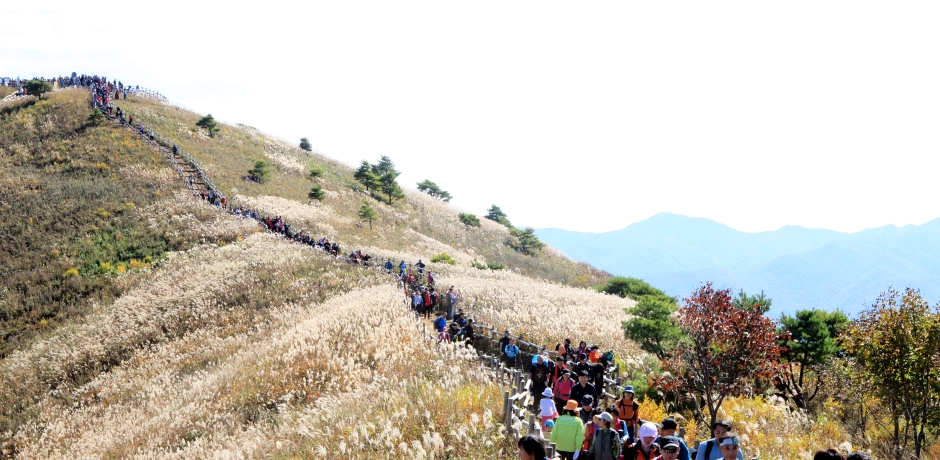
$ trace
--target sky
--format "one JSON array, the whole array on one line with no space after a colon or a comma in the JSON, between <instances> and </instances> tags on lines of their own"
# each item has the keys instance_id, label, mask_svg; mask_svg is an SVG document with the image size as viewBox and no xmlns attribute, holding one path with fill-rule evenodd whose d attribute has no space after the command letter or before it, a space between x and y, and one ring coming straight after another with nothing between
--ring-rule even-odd
<instances>
[{"instance_id":1,"label":"sky","mask_svg":"<svg viewBox=\"0 0 940 460\"><path fill-rule=\"evenodd\" d=\"M456 207L481 215L497 203L515 225L599 232L615 230L662 212L709 218L743 231L769 231L789 224L851 232L884 225L920 224L940 216L936 202L940 123L940 2L836 1L611 2L503 1L446 2L420 2L120 2L1 2L0 76L19 77L98 74L162 92L174 104L230 122L247 124L294 143L307 136L316 150L351 165L389 155L403 173L399 180L406 187L428 178L453 195Z\"/></svg>"}]
</instances>

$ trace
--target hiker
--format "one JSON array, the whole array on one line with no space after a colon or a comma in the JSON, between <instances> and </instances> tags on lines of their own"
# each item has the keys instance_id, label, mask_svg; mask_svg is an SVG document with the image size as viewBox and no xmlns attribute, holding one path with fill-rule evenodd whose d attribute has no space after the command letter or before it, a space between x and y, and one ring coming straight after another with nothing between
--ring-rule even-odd
<instances>
[{"instance_id":1,"label":"hiker","mask_svg":"<svg viewBox=\"0 0 940 460\"><path fill-rule=\"evenodd\" d=\"M391 273L393 266L389 258L386 262L384 265L386 272Z\"/></svg>"},{"instance_id":2,"label":"hiker","mask_svg":"<svg viewBox=\"0 0 940 460\"><path fill-rule=\"evenodd\" d=\"M570 379L570 371L565 368L562 372L561 377L554 382L553 389L555 397L556 406L561 413L563 408L567 404L570 399L572 389L575 384L573 380ZM573 403L577 408L577 400Z\"/></svg>"},{"instance_id":3,"label":"hiker","mask_svg":"<svg viewBox=\"0 0 940 460\"><path fill-rule=\"evenodd\" d=\"M566 338L563 343L556 344L555 350L559 356L567 359L569 351L571 340L570 338Z\"/></svg>"},{"instance_id":4,"label":"hiker","mask_svg":"<svg viewBox=\"0 0 940 460\"><path fill-rule=\"evenodd\" d=\"M547 422L556 419L559 415L553 399L553 391L549 388L545 388L541 393L542 398L539 403L539 414L543 428L544 428Z\"/></svg>"},{"instance_id":5,"label":"hiker","mask_svg":"<svg viewBox=\"0 0 940 460\"><path fill-rule=\"evenodd\" d=\"M578 379L578 383L571 388L570 398L580 402L584 396L591 396L592 403L598 400L598 395L595 387L588 382L588 371L581 371L580 373L576 374Z\"/></svg>"},{"instance_id":6,"label":"hiker","mask_svg":"<svg viewBox=\"0 0 940 460\"><path fill-rule=\"evenodd\" d=\"M690 460L690 453L688 448L682 440L674 437L678 427L676 420L671 417L667 417L661 422L660 436L656 441L663 450L664 454L668 443L673 442L673 437L679 444L678 460ZM678 457L671 457L671 459L675 459Z\"/></svg>"},{"instance_id":7,"label":"hiker","mask_svg":"<svg viewBox=\"0 0 940 460\"><path fill-rule=\"evenodd\" d=\"M626 441L632 444L636 439L636 426L639 420L639 406L634 399L634 390L633 386L627 385L623 387L621 399L616 402L620 417L626 424L627 428Z\"/></svg>"},{"instance_id":8,"label":"hiker","mask_svg":"<svg viewBox=\"0 0 940 460\"><path fill-rule=\"evenodd\" d=\"M427 282L428 286L433 286L435 283L435 278L432 273L429 269L427 277Z\"/></svg>"},{"instance_id":9,"label":"hiker","mask_svg":"<svg viewBox=\"0 0 940 460\"><path fill-rule=\"evenodd\" d=\"M721 453L721 460L735 460L739 458L743 458L743 454L740 450L737 434L732 431L729 431L716 441ZM834 458L841 460L842 458L841 454ZM814 457L814 460L816 460L820 457Z\"/></svg>"},{"instance_id":10,"label":"hiker","mask_svg":"<svg viewBox=\"0 0 940 460\"><path fill-rule=\"evenodd\" d=\"M599 408L594 408L594 398L589 395L585 395L580 398L581 406L580 415L583 423L588 424L593 420L593 417L599 415L601 411ZM587 450L587 446L583 449Z\"/></svg>"},{"instance_id":11,"label":"hiker","mask_svg":"<svg viewBox=\"0 0 940 460\"><path fill-rule=\"evenodd\" d=\"M499 357L500 362L505 362L505 353L504 351L506 346L508 346L511 340L510 334L509 330L506 330L503 337L499 339L498 344L500 356Z\"/></svg>"},{"instance_id":12,"label":"hiker","mask_svg":"<svg viewBox=\"0 0 940 460\"><path fill-rule=\"evenodd\" d=\"M456 322L451 322L448 331L447 331L450 337L451 341L457 342L460 332L460 330Z\"/></svg>"},{"instance_id":13,"label":"hiker","mask_svg":"<svg viewBox=\"0 0 940 460\"><path fill-rule=\"evenodd\" d=\"M419 261L414 266L418 268L418 272L419 274L423 274L423 271L426 266L422 261L420 258Z\"/></svg>"},{"instance_id":14,"label":"hiker","mask_svg":"<svg viewBox=\"0 0 940 460\"><path fill-rule=\"evenodd\" d=\"M659 443L661 447L661 455L653 460L677 460L680 455L680 448L684 445L684 441L674 436L661 436L660 438L661 442Z\"/></svg>"},{"instance_id":15,"label":"hiker","mask_svg":"<svg viewBox=\"0 0 940 460\"><path fill-rule=\"evenodd\" d=\"M576 451L580 451L584 436L584 427L580 419L576 415L579 410L576 401L570 401L563 407L562 414L556 421L549 441L556 444L556 451L563 460L573 460Z\"/></svg>"},{"instance_id":16,"label":"hiker","mask_svg":"<svg viewBox=\"0 0 940 460\"><path fill-rule=\"evenodd\" d=\"M406 264L404 260L401 260L399 267L400 272L400 276L403 276L405 272L406 268Z\"/></svg>"},{"instance_id":17,"label":"hiker","mask_svg":"<svg viewBox=\"0 0 940 460\"><path fill-rule=\"evenodd\" d=\"M547 387L549 383L550 371L542 355L537 355L535 364L531 366L530 378L532 383L530 389L530 394L536 396L542 393Z\"/></svg>"},{"instance_id":18,"label":"hiker","mask_svg":"<svg viewBox=\"0 0 940 460\"><path fill-rule=\"evenodd\" d=\"M426 291L422 291L422 313L426 319L430 319L432 311L431 300L429 291L425 290Z\"/></svg>"},{"instance_id":19,"label":"hiker","mask_svg":"<svg viewBox=\"0 0 940 460\"><path fill-rule=\"evenodd\" d=\"M696 454L696 460L721 460L723 455L715 441L722 439L727 433L731 432L732 426L730 421L722 419L718 419L711 426L711 430L714 437L708 440L704 443L700 445ZM743 454L738 450L737 455L738 460L743 460Z\"/></svg>"},{"instance_id":20,"label":"hiker","mask_svg":"<svg viewBox=\"0 0 940 460\"><path fill-rule=\"evenodd\" d=\"M454 290L454 286L451 286L446 294L445 301L445 306L447 309L447 315L448 319L452 318L454 309L459 299L458 294Z\"/></svg>"},{"instance_id":21,"label":"hiker","mask_svg":"<svg viewBox=\"0 0 940 460\"><path fill-rule=\"evenodd\" d=\"M465 345L469 347L473 345L474 334L474 330L473 325L474 321L472 318L467 320L467 325L463 328L462 333L465 341Z\"/></svg>"},{"instance_id":22,"label":"hiker","mask_svg":"<svg viewBox=\"0 0 940 460\"><path fill-rule=\"evenodd\" d=\"M510 338L509 346L508 344L504 350L504 354L506 357L506 367L510 369L515 369L516 365L517 358L521 352L519 348L515 344L515 339Z\"/></svg>"},{"instance_id":23,"label":"hiker","mask_svg":"<svg viewBox=\"0 0 940 460\"><path fill-rule=\"evenodd\" d=\"M640 426L638 436L639 440L633 444L630 448L626 449L624 456L624 460L652 460L656 457L661 455L659 445L654 442L658 435L656 425L650 421Z\"/></svg>"},{"instance_id":24,"label":"hiker","mask_svg":"<svg viewBox=\"0 0 940 460\"><path fill-rule=\"evenodd\" d=\"M518 449L515 452L520 460L548 460L546 451L541 439L533 435L527 435L520 438L517 444Z\"/></svg>"},{"instance_id":25,"label":"hiker","mask_svg":"<svg viewBox=\"0 0 940 460\"><path fill-rule=\"evenodd\" d=\"M438 305L438 302L440 297L439 293L437 293L434 287L429 287L431 303L430 307L432 310L436 310Z\"/></svg>"},{"instance_id":26,"label":"hiker","mask_svg":"<svg viewBox=\"0 0 940 460\"><path fill-rule=\"evenodd\" d=\"M593 454L594 460L618 460L621 452L621 443L617 432L611 429L613 418L610 413L604 412L597 417L597 422L599 422L600 430L595 431L593 442L588 450L588 454Z\"/></svg>"},{"instance_id":27,"label":"hiker","mask_svg":"<svg viewBox=\"0 0 940 460\"><path fill-rule=\"evenodd\" d=\"M441 313L436 320L432 323L438 333L442 332L446 329L447 325L447 323L443 313Z\"/></svg>"},{"instance_id":28,"label":"hiker","mask_svg":"<svg viewBox=\"0 0 940 460\"><path fill-rule=\"evenodd\" d=\"M412 306L413 310L417 312L418 314L422 313L423 299L420 293L414 292L412 300Z\"/></svg>"}]
</instances>

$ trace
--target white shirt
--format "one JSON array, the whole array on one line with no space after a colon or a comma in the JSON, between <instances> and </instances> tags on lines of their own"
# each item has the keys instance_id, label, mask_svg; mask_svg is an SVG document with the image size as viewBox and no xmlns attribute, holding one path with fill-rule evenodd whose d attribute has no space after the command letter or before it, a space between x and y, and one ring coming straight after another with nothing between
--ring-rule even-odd
<instances>
[{"instance_id":1,"label":"white shirt","mask_svg":"<svg viewBox=\"0 0 940 460\"><path fill-rule=\"evenodd\" d=\"M551 398L543 397L540 402L540 416L548 417L553 416L556 412L556 407L554 402Z\"/></svg>"}]
</instances>

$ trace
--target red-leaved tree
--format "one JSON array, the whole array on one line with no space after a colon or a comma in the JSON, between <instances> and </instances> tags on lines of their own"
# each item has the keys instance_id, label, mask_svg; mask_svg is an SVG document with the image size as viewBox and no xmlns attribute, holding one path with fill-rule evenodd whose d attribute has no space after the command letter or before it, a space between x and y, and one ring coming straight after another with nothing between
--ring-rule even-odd
<instances>
[{"instance_id":1,"label":"red-leaved tree","mask_svg":"<svg viewBox=\"0 0 940 460\"><path fill-rule=\"evenodd\" d=\"M756 381L769 380L783 369L779 361L781 350L777 339L775 322L764 316L760 309L738 309L734 307L730 290L716 290L708 283L692 293L674 317L675 324L684 332L686 339L679 343L671 358L663 363L664 374L655 378L654 382L663 392L675 392L681 399L693 402L697 416L701 422L709 425L716 420L718 411L726 396L751 395ZM704 417L707 409L709 420Z\"/></svg>"}]
</instances>

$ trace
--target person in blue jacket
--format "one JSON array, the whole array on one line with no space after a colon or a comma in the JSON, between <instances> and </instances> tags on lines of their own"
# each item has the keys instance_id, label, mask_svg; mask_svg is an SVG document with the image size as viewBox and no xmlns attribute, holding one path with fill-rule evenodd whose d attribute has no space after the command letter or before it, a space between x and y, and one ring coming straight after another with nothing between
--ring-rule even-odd
<instances>
[{"instance_id":1,"label":"person in blue jacket","mask_svg":"<svg viewBox=\"0 0 940 460\"><path fill-rule=\"evenodd\" d=\"M433 325L438 333L443 332L447 325L447 322L445 318L445 314L441 313L438 317L433 323Z\"/></svg>"}]
</instances>

